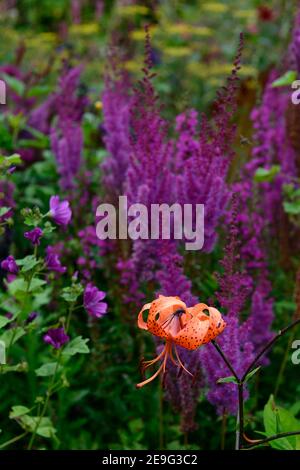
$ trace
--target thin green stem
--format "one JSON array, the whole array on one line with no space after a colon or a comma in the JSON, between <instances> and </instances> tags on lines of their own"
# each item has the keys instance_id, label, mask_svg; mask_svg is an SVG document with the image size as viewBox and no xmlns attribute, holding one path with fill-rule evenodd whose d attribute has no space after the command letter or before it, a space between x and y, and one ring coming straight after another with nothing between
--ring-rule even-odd
<instances>
[{"instance_id":1,"label":"thin green stem","mask_svg":"<svg viewBox=\"0 0 300 470\"><path fill-rule=\"evenodd\" d=\"M163 385L161 379L159 382L159 449L162 450L164 449L164 426L163 411L164 413L163 406Z\"/></svg>"},{"instance_id":2,"label":"thin green stem","mask_svg":"<svg viewBox=\"0 0 300 470\"><path fill-rule=\"evenodd\" d=\"M247 449L251 449L258 446L269 443L269 442L286 437L300 435L300 430L298 431L286 432L277 434L260 440L248 446L245 446L242 448Z\"/></svg>"},{"instance_id":3,"label":"thin green stem","mask_svg":"<svg viewBox=\"0 0 300 470\"><path fill-rule=\"evenodd\" d=\"M280 369L277 378L274 391L274 397L275 399L278 394L279 390L284 374L288 360L291 347L293 341L295 337L295 330L294 330L291 335L288 342L283 359L281 363Z\"/></svg>"},{"instance_id":4,"label":"thin green stem","mask_svg":"<svg viewBox=\"0 0 300 470\"><path fill-rule=\"evenodd\" d=\"M242 382L244 382L247 376L252 370L261 357L270 349L277 340L291 329L300 324L300 318L299 318L282 330L279 331L278 334L273 337L264 347L257 355L249 366L241 379Z\"/></svg>"},{"instance_id":5,"label":"thin green stem","mask_svg":"<svg viewBox=\"0 0 300 470\"><path fill-rule=\"evenodd\" d=\"M224 411L222 416L221 433L221 439L220 446L221 450L224 450L225 448L226 439L227 427L227 415L226 411Z\"/></svg>"},{"instance_id":6,"label":"thin green stem","mask_svg":"<svg viewBox=\"0 0 300 470\"><path fill-rule=\"evenodd\" d=\"M11 439L0 445L0 449L2 449L20 440L28 434L27 430L26 432L22 433L22 434L15 437Z\"/></svg>"},{"instance_id":7,"label":"thin green stem","mask_svg":"<svg viewBox=\"0 0 300 470\"><path fill-rule=\"evenodd\" d=\"M60 362L62 351L60 348L55 369L50 381L47 389L45 402L41 412L38 417L37 421L28 446L28 450L31 450L37 433L39 427L43 418L44 417L47 410L50 398L53 392L52 391L59 365L60 365Z\"/></svg>"}]
</instances>

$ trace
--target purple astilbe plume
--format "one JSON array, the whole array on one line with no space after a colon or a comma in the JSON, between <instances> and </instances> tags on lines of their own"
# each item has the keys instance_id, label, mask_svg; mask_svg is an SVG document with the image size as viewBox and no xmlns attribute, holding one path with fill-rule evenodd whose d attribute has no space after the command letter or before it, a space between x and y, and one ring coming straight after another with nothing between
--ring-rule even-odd
<instances>
[{"instance_id":1,"label":"purple astilbe plume","mask_svg":"<svg viewBox=\"0 0 300 470\"><path fill-rule=\"evenodd\" d=\"M125 191L128 198L128 204L140 203L146 206L150 215L151 204L171 203L172 199L172 182L173 176L171 172L172 147L167 137L168 125L166 121L162 119L157 96L152 81L153 75L151 71L152 65L150 55L151 49L149 35L147 30L146 35L146 53L145 66L143 70L144 76L135 89L132 101L131 118L131 131L130 150L125 187ZM144 282L149 283L155 281L155 273L157 266L157 250L158 244L156 240L139 239L133 242L131 258L127 266L131 271L125 270L120 282L129 281L131 285L140 285ZM132 301L141 301L140 292L131 292Z\"/></svg>"},{"instance_id":2,"label":"purple astilbe plume","mask_svg":"<svg viewBox=\"0 0 300 470\"><path fill-rule=\"evenodd\" d=\"M61 186L63 190L69 190L75 187L76 183L76 178L80 169L83 143L83 135L81 126L81 122L84 111L87 104L87 99L83 93L80 94L80 76L82 71L82 67L76 67L68 70L64 70L59 82L59 89L56 98L56 104L57 120L56 125L52 127L51 134L51 145L57 161Z\"/></svg>"},{"instance_id":3,"label":"purple astilbe plume","mask_svg":"<svg viewBox=\"0 0 300 470\"><path fill-rule=\"evenodd\" d=\"M212 251L216 238L216 230L218 222L225 209L229 194L226 179L227 173L234 154L232 146L234 140L236 127L231 121L236 108L236 93L239 81L237 74L240 66L243 43L243 36L241 35L237 54L231 76L227 80L227 85L220 91L214 104L214 111L211 123L203 114L199 127L197 112L192 110L178 116L176 122L176 128L178 135L176 148L175 165L177 193L177 200L182 203L205 204L205 239L203 249L207 252Z\"/></svg>"},{"instance_id":4,"label":"purple astilbe plume","mask_svg":"<svg viewBox=\"0 0 300 470\"><path fill-rule=\"evenodd\" d=\"M242 375L250 364L253 357L254 346L251 340L251 333L249 325L241 320L241 314L251 290L252 284L252 280L247 273L240 270L239 265L240 258L239 253L240 249L239 234L236 217L236 207L234 202L232 213L230 227L227 244L224 251L224 255L223 259L220 263L224 271L222 275L218 275L219 289L216 295L221 307L222 313L225 311L224 319L227 325L224 331L217 340L225 354L230 361L238 375ZM217 352L210 343L201 349L200 354L203 367L209 387L208 396L208 400L216 407L218 414L230 413L231 414L236 414L238 405L238 395L236 385L231 383L225 384L217 384L218 379L231 375L226 364L220 359ZM247 398L247 391L244 396Z\"/></svg>"},{"instance_id":5,"label":"purple astilbe plume","mask_svg":"<svg viewBox=\"0 0 300 470\"><path fill-rule=\"evenodd\" d=\"M102 97L104 121L104 142L109 155L102 164L103 180L109 199L113 202L116 200L119 194L123 194L124 188L125 177L127 170L130 151L130 110L132 98L128 94L128 78L126 74L122 72L118 77L107 76L105 82L105 88Z\"/></svg>"},{"instance_id":6,"label":"purple astilbe plume","mask_svg":"<svg viewBox=\"0 0 300 470\"><path fill-rule=\"evenodd\" d=\"M292 40L289 49L289 60L291 69L296 70L299 75L300 71L300 8L298 8L295 19L292 37Z\"/></svg>"},{"instance_id":7,"label":"purple astilbe plume","mask_svg":"<svg viewBox=\"0 0 300 470\"><path fill-rule=\"evenodd\" d=\"M70 338L69 337L66 333L63 327L59 328L57 328L49 329L43 338L44 342L51 345L52 346L56 349L60 349L62 346L68 342Z\"/></svg>"}]
</instances>

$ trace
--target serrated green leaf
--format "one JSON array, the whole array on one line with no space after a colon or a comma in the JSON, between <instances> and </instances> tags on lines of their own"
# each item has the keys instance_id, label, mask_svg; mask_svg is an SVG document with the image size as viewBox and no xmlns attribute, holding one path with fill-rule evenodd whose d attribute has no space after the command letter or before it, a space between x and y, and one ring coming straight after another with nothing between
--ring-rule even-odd
<instances>
[{"instance_id":1,"label":"serrated green leaf","mask_svg":"<svg viewBox=\"0 0 300 470\"><path fill-rule=\"evenodd\" d=\"M19 422L23 428L25 430L29 432L35 432L35 430L38 435L46 438L50 438L56 433L56 429L54 428L50 419L51 418L45 417L41 418L37 416L35 417L27 415L25 415L20 417ZM39 425L37 431L36 427L39 422Z\"/></svg>"},{"instance_id":2,"label":"serrated green leaf","mask_svg":"<svg viewBox=\"0 0 300 470\"><path fill-rule=\"evenodd\" d=\"M33 255L30 255L20 260L16 260L17 265L22 266L22 272L26 272L32 269L38 264L39 264L39 260Z\"/></svg>"},{"instance_id":3,"label":"serrated green leaf","mask_svg":"<svg viewBox=\"0 0 300 470\"><path fill-rule=\"evenodd\" d=\"M300 422L294 417L292 413L285 409L276 405L274 399L273 395L271 395L267 404L265 405L263 417L264 417L264 424L267 437L275 435L279 433L287 432L300 431ZM300 436L291 436L278 439L270 442L270 444L273 448L281 450L296 450L300 448Z\"/></svg>"},{"instance_id":4,"label":"serrated green leaf","mask_svg":"<svg viewBox=\"0 0 300 470\"><path fill-rule=\"evenodd\" d=\"M6 346L6 348L15 343L23 336L25 335L26 331L21 327L15 327L17 328L12 328L6 331L0 336L0 340L4 342Z\"/></svg>"},{"instance_id":5,"label":"serrated green leaf","mask_svg":"<svg viewBox=\"0 0 300 470\"><path fill-rule=\"evenodd\" d=\"M3 316L0 316L0 328L2 328L8 324L8 323L12 320L8 318Z\"/></svg>"},{"instance_id":6,"label":"serrated green leaf","mask_svg":"<svg viewBox=\"0 0 300 470\"><path fill-rule=\"evenodd\" d=\"M88 354L90 351L88 345L87 347L87 343L89 340L88 338L84 339L83 340L82 336L78 336L68 343L64 349L62 354L65 356L72 356L78 353L84 354Z\"/></svg>"},{"instance_id":7,"label":"serrated green leaf","mask_svg":"<svg viewBox=\"0 0 300 470\"><path fill-rule=\"evenodd\" d=\"M43 377L55 375L53 374L59 370L59 367L57 366L57 362L50 362L52 363L48 363L44 364L39 368L35 370L36 375L39 376Z\"/></svg>"},{"instance_id":8,"label":"serrated green leaf","mask_svg":"<svg viewBox=\"0 0 300 470\"><path fill-rule=\"evenodd\" d=\"M30 413L30 409L24 406L12 406L12 410L9 414L9 418L12 419L18 418L29 413Z\"/></svg>"}]
</instances>

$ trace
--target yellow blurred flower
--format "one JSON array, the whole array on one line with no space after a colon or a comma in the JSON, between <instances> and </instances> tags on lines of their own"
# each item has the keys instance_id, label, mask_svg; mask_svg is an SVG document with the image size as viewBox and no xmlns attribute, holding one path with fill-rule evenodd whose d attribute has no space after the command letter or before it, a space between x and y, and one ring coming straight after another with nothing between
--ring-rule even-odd
<instances>
[{"instance_id":1,"label":"yellow blurred flower","mask_svg":"<svg viewBox=\"0 0 300 470\"><path fill-rule=\"evenodd\" d=\"M256 11L253 9L246 9L244 10L237 10L232 12L232 15L236 18L244 19L253 21L254 20L256 19Z\"/></svg>"},{"instance_id":2,"label":"yellow blurred flower","mask_svg":"<svg viewBox=\"0 0 300 470\"><path fill-rule=\"evenodd\" d=\"M183 46L179 47L164 47L163 49L163 53L168 56L170 57L177 58L185 57L191 54L193 51L190 47L186 47Z\"/></svg>"},{"instance_id":3,"label":"yellow blurred flower","mask_svg":"<svg viewBox=\"0 0 300 470\"><path fill-rule=\"evenodd\" d=\"M143 63L139 61L133 60L129 60L124 63L124 68L128 71L134 73L140 72L143 66Z\"/></svg>"},{"instance_id":4,"label":"yellow blurred flower","mask_svg":"<svg viewBox=\"0 0 300 470\"><path fill-rule=\"evenodd\" d=\"M140 14L140 15L144 15L148 14L149 10L146 6L138 5L124 5L126 6L121 6L117 8L117 13L118 13L122 16L128 17L133 16Z\"/></svg>"},{"instance_id":5,"label":"yellow blurred flower","mask_svg":"<svg viewBox=\"0 0 300 470\"><path fill-rule=\"evenodd\" d=\"M70 30L71 33L81 35L91 35L95 34L99 32L99 24L97 23L86 23L84 24L75 24L71 25Z\"/></svg>"},{"instance_id":6,"label":"yellow blurred flower","mask_svg":"<svg viewBox=\"0 0 300 470\"><path fill-rule=\"evenodd\" d=\"M219 2L205 2L203 5L201 2L201 9L209 13L223 13L228 11L229 10L229 6Z\"/></svg>"},{"instance_id":7,"label":"yellow blurred flower","mask_svg":"<svg viewBox=\"0 0 300 470\"><path fill-rule=\"evenodd\" d=\"M94 105L96 110L100 111L100 109L101 111L103 107L103 103L100 101L96 101Z\"/></svg>"}]
</instances>

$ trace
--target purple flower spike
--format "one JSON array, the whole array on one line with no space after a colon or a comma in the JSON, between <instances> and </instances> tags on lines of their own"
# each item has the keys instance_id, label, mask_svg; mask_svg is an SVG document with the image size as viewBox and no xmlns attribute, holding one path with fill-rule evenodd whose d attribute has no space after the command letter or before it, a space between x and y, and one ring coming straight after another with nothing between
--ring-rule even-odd
<instances>
[{"instance_id":1,"label":"purple flower spike","mask_svg":"<svg viewBox=\"0 0 300 470\"><path fill-rule=\"evenodd\" d=\"M49 245L46 249L47 254L46 257L46 265L49 270L54 271L58 273L65 273L67 268L64 266L62 266L59 257L58 253L56 253L54 248L50 246Z\"/></svg>"},{"instance_id":2,"label":"purple flower spike","mask_svg":"<svg viewBox=\"0 0 300 470\"><path fill-rule=\"evenodd\" d=\"M60 202L59 197L60 196L52 196L50 199L50 213L54 220L58 225L61 225L66 226L70 222L72 214L72 212L69 206L69 202L66 200Z\"/></svg>"},{"instance_id":3,"label":"purple flower spike","mask_svg":"<svg viewBox=\"0 0 300 470\"><path fill-rule=\"evenodd\" d=\"M33 245L39 245L40 243L40 238L41 238L43 234L43 230L41 228L37 227L32 230L24 233L24 237L28 239L32 242Z\"/></svg>"},{"instance_id":4,"label":"purple flower spike","mask_svg":"<svg viewBox=\"0 0 300 470\"><path fill-rule=\"evenodd\" d=\"M107 311L107 303L101 301L105 298L106 294L105 292L98 290L94 285L88 284L84 292L84 307L90 316L97 318L101 318Z\"/></svg>"},{"instance_id":5,"label":"purple flower spike","mask_svg":"<svg viewBox=\"0 0 300 470\"><path fill-rule=\"evenodd\" d=\"M60 349L64 344L68 342L70 338L69 337L65 332L64 328L63 327L61 328L49 329L45 336L43 338L44 342L51 345L56 349Z\"/></svg>"},{"instance_id":6,"label":"purple flower spike","mask_svg":"<svg viewBox=\"0 0 300 470\"><path fill-rule=\"evenodd\" d=\"M19 269L13 256L11 255L8 256L8 257L1 262L1 267L2 269L7 271L12 274L17 274L19 270Z\"/></svg>"}]
</instances>

